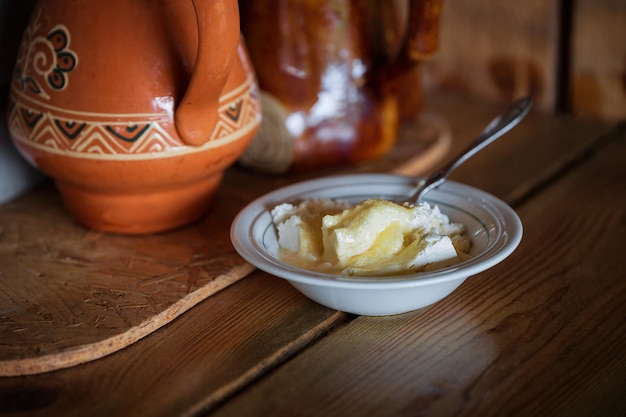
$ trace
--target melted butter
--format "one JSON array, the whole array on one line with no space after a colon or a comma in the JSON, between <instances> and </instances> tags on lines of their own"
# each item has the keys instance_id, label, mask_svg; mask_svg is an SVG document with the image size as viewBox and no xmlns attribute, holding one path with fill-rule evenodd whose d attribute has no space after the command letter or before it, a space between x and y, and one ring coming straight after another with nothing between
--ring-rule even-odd
<instances>
[{"instance_id":1,"label":"melted butter","mask_svg":"<svg viewBox=\"0 0 626 417\"><path fill-rule=\"evenodd\" d=\"M409 206L400 205L386 200L371 199L348 209L327 200L310 200L297 207L281 205L281 215L273 215L279 233L280 257L283 261L306 269L337 274L360 275L395 275L416 272L458 263L471 244L463 233L464 229L462 225L450 223L448 217L440 213L438 208L427 205ZM291 236L288 242L285 236Z\"/></svg>"}]
</instances>

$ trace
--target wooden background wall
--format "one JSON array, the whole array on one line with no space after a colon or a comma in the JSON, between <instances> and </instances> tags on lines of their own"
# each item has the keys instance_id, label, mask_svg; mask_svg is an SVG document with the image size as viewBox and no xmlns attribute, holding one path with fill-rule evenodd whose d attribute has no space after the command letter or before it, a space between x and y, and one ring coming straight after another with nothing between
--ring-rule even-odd
<instances>
[{"instance_id":1,"label":"wooden background wall","mask_svg":"<svg viewBox=\"0 0 626 417\"><path fill-rule=\"evenodd\" d=\"M424 83L428 90L451 90L491 100L509 100L513 97L530 93L535 97L537 106L548 111L567 111L579 116L609 119L626 119L626 0L534 0L518 1L486 0L444 0L439 54L424 66Z\"/></svg>"},{"instance_id":2,"label":"wooden background wall","mask_svg":"<svg viewBox=\"0 0 626 417\"><path fill-rule=\"evenodd\" d=\"M573 18L571 84L571 102L573 112L580 115L626 119L626 0L577 0Z\"/></svg>"},{"instance_id":3,"label":"wooden background wall","mask_svg":"<svg viewBox=\"0 0 626 417\"><path fill-rule=\"evenodd\" d=\"M515 96L531 93L535 97L537 106L548 111L569 111L579 116L612 119L626 119L626 0L533 0L517 1L495 0L444 0L440 50L435 59L424 66L424 83L428 90L451 90L491 100L508 100ZM0 0L0 91L6 91L9 81L17 46L33 0Z\"/></svg>"}]
</instances>

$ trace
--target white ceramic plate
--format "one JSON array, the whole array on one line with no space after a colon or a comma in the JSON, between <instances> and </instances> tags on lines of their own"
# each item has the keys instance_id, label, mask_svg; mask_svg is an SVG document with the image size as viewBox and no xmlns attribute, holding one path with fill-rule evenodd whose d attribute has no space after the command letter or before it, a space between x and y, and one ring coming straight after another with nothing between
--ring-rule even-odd
<instances>
[{"instance_id":1,"label":"white ceramic plate","mask_svg":"<svg viewBox=\"0 0 626 417\"><path fill-rule=\"evenodd\" d=\"M429 203L438 205L451 221L464 224L472 243L471 258L459 264L435 271L390 277L386 276L346 276L326 274L307 270L283 263L278 257L277 235L270 214L272 208L284 202L298 202L308 198L340 199L355 203L370 198L399 199L409 194L420 179L390 174L356 174L328 177L302 182L273 191L257 199L244 208L235 219L231 228L231 239L235 248L242 257L258 268L278 277L285 279L306 296L321 304L341 311L362 315L381 315L398 314L425 307L447 296L467 278L483 271L502 261L514 251L522 238L522 224L515 211L502 201L491 195L475 188L451 181L428 193L425 199Z\"/></svg>"}]
</instances>

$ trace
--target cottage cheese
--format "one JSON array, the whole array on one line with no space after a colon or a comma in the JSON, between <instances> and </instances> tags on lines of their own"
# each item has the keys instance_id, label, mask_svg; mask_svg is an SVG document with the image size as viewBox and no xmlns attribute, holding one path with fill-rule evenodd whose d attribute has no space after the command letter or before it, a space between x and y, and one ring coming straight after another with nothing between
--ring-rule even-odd
<instances>
[{"instance_id":1,"label":"cottage cheese","mask_svg":"<svg viewBox=\"0 0 626 417\"><path fill-rule=\"evenodd\" d=\"M367 200L353 207L342 201L319 199L305 201L298 205L286 203L276 206L272 211L272 217L277 229L281 260L303 268L323 272L348 275L396 275L431 270L455 264L468 257L471 242L464 233L464 226L450 221L437 207L424 203L414 206L397 204L386 200L374 199Z\"/></svg>"}]
</instances>

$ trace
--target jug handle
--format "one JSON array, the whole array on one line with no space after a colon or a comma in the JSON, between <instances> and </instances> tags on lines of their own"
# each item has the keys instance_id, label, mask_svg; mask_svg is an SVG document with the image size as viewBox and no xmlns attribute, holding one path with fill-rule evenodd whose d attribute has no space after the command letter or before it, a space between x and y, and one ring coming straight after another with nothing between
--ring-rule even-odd
<instances>
[{"instance_id":1,"label":"jug handle","mask_svg":"<svg viewBox=\"0 0 626 417\"><path fill-rule=\"evenodd\" d=\"M409 0L408 26L405 32L399 53L393 61L382 68L377 80L383 84L391 82L412 69L418 64L431 58L438 51L440 17L443 0Z\"/></svg>"},{"instance_id":2,"label":"jug handle","mask_svg":"<svg viewBox=\"0 0 626 417\"><path fill-rule=\"evenodd\" d=\"M193 0L198 29L198 46L197 57L189 84L182 100L175 110L175 125L179 136L186 145L198 146L208 141L219 119L218 109L220 95L225 85L236 58L240 38L239 15L237 0Z\"/></svg>"},{"instance_id":3,"label":"jug handle","mask_svg":"<svg viewBox=\"0 0 626 417\"><path fill-rule=\"evenodd\" d=\"M443 0L410 0L410 4L409 23L406 36L405 46L403 50L404 59L414 64L431 58L437 51L439 38L438 36L441 11Z\"/></svg>"}]
</instances>

